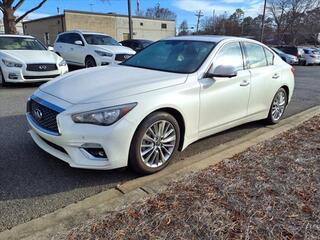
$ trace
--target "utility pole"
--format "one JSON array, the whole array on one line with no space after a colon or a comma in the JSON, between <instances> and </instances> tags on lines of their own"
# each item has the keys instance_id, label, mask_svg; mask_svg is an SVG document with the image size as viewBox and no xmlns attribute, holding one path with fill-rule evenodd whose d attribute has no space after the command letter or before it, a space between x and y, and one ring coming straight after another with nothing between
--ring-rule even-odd
<instances>
[{"instance_id":1,"label":"utility pole","mask_svg":"<svg viewBox=\"0 0 320 240\"><path fill-rule=\"evenodd\" d=\"M128 13L129 29L129 39L132 39L133 37L132 21L131 8L131 0L128 0Z\"/></svg>"},{"instance_id":2,"label":"utility pole","mask_svg":"<svg viewBox=\"0 0 320 240\"><path fill-rule=\"evenodd\" d=\"M197 17L197 21L196 32L200 31L199 30L199 28L200 18L203 16L205 15L203 15L201 10L197 11L199 12L196 12L195 16Z\"/></svg>"},{"instance_id":3,"label":"utility pole","mask_svg":"<svg viewBox=\"0 0 320 240\"><path fill-rule=\"evenodd\" d=\"M264 0L264 5L262 18L261 25L261 31L260 38L260 42L263 42L264 28L265 22L265 18L266 4L267 0Z\"/></svg>"},{"instance_id":4,"label":"utility pole","mask_svg":"<svg viewBox=\"0 0 320 240\"><path fill-rule=\"evenodd\" d=\"M92 13L93 10L93 6L96 4L92 3L89 3L91 11Z\"/></svg>"}]
</instances>

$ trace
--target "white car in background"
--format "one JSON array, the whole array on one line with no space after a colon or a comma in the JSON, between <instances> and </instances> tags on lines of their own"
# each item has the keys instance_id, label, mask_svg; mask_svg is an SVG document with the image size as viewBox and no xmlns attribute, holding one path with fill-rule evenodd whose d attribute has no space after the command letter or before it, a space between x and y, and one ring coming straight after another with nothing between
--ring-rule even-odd
<instances>
[{"instance_id":1,"label":"white car in background","mask_svg":"<svg viewBox=\"0 0 320 240\"><path fill-rule=\"evenodd\" d=\"M89 67L101 66L120 63L130 57L136 53L135 51L127 47L122 46L121 44L111 37L107 35L99 33L92 32L72 31L68 31L70 32L65 32L58 35L54 44L54 51L61 56L66 60L68 64L73 65L80 66L88 68Z\"/></svg>"},{"instance_id":2,"label":"white car in background","mask_svg":"<svg viewBox=\"0 0 320 240\"><path fill-rule=\"evenodd\" d=\"M92 169L113 169L129 165L138 172L146 174L157 172L167 166L177 150L182 150L192 143L200 139L247 122L265 119L274 124L280 121L292 96L294 88L294 77L292 67L283 61L271 49L259 42L242 38L219 36L188 36L184 37L175 37L153 43L120 65L113 65L107 68L92 68L73 72L41 86L30 98L27 105L27 118L31 129L30 134L39 147L74 167Z\"/></svg>"},{"instance_id":3,"label":"white car in background","mask_svg":"<svg viewBox=\"0 0 320 240\"><path fill-rule=\"evenodd\" d=\"M304 55L306 60L306 65L320 64L320 52L318 50L310 48L304 48L303 51L304 51Z\"/></svg>"},{"instance_id":4,"label":"white car in background","mask_svg":"<svg viewBox=\"0 0 320 240\"><path fill-rule=\"evenodd\" d=\"M35 38L31 36L13 35L0 35L0 66L1 70L0 77L0 82L2 82L2 87L10 83L36 82L43 81L47 81L64 74L68 72L68 67L65 61L59 56L45 47Z\"/></svg>"},{"instance_id":5,"label":"white car in background","mask_svg":"<svg viewBox=\"0 0 320 240\"><path fill-rule=\"evenodd\" d=\"M282 51L276 48L271 48L276 54L280 56L283 60L289 64L293 65L298 64L299 64L299 60L296 56L285 53Z\"/></svg>"}]
</instances>

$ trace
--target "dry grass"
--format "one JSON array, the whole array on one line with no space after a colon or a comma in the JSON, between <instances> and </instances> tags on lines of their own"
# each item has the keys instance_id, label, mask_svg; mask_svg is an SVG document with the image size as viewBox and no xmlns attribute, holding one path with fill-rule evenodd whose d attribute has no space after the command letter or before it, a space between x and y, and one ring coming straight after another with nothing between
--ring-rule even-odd
<instances>
[{"instance_id":1,"label":"dry grass","mask_svg":"<svg viewBox=\"0 0 320 240\"><path fill-rule=\"evenodd\" d=\"M289 131L274 139L255 146L244 152L215 166L172 183L166 191L122 210L107 213L104 218L91 221L71 231L67 236L68 240L89 239L209 239L320 239L320 117L318 116L297 128Z\"/></svg>"}]
</instances>

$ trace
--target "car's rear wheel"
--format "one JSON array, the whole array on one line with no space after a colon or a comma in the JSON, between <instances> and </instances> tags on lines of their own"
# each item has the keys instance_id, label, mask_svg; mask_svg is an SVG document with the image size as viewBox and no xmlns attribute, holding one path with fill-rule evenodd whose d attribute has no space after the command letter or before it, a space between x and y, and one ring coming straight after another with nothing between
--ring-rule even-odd
<instances>
[{"instance_id":1,"label":"car's rear wheel","mask_svg":"<svg viewBox=\"0 0 320 240\"><path fill-rule=\"evenodd\" d=\"M93 57L89 56L87 58L86 56L85 63L85 67L88 68L95 67L97 66L96 62Z\"/></svg>"},{"instance_id":2,"label":"car's rear wheel","mask_svg":"<svg viewBox=\"0 0 320 240\"><path fill-rule=\"evenodd\" d=\"M272 102L269 112L267 120L267 122L271 124L275 124L279 122L283 116L284 113L288 102L288 98L287 93L284 88L280 88L275 95Z\"/></svg>"},{"instance_id":3,"label":"car's rear wheel","mask_svg":"<svg viewBox=\"0 0 320 240\"><path fill-rule=\"evenodd\" d=\"M171 115L165 112L155 112L148 116L139 126L134 136L131 144L129 160L129 166L138 173L145 174L150 174L161 170L167 166L177 150L180 139L180 129L177 120Z\"/></svg>"}]
</instances>

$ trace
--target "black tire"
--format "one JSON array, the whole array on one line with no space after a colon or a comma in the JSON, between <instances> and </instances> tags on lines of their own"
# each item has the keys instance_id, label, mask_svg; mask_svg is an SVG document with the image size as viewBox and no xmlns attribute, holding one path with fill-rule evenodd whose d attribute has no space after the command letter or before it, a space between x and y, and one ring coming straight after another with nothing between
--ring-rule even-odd
<instances>
[{"instance_id":1,"label":"black tire","mask_svg":"<svg viewBox=\"0 0 320 240\"><path fill-rule=\"evenodd\" d=\"M0 68L0 72L2 80L2 87L7 87L9 84L6 82L1 69Z\"/></svg>"},{"instance_id":2,"label":"black tire","mask_svg":"<svg viewBox=\"0 0 320 240\"><path fill-rule=\"evenodd\" d=\"M160 171L168 165L173 157L177 151L179 145L180 139L180 129L179 124L175 118L171 114L164 112L158 111L160 112L155 112L151 114L140 124L135 133L131 143L129 157L129 167L133 169L136 172L143 175L150 174ZM144 162L142 158L141 147L145 134L149 128L158 123L160 121L165 121L175 132L175 142L174 147L171 148L172 153L167 160L163 162L161 166L155 167L156 166L150 167ZM156 150L157 154L156 153L156 158L160 158L160 153ZM155 142L153 144L153 148L156 149ZM159 163L159 160L156 161Z\"/></svg>"},{"instance_id":3,"label":"black tire","mask_svg":"<svg viewBox=\"0 0 320 240\"><path fill-rule=\"evenodd\" d=\"M268 124L277 124L282 118L286 109L288 102L288 96L286 90L284 88L280 88L275 95L270 106L269 112L268 116L266 120ZM278 95L279 94L283 94L284 98L284 107L283 111L280 116L279 118L275 118L274 114L272 113L273 111L273 107L275 102Z\"/></svg>"},{"instance_id":4,"label":"black tire","mask_svg":"<svg viewBox=\"0 0 320 240\"><path fill-rule=\"evenodd\" d=\"M96 62L94 58L90 56L87 56L85 60L85 67L88 68L95 67L97 66Z\"/></svg>"}]
</instances>

